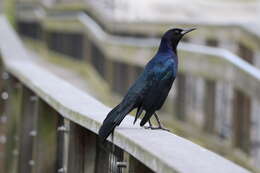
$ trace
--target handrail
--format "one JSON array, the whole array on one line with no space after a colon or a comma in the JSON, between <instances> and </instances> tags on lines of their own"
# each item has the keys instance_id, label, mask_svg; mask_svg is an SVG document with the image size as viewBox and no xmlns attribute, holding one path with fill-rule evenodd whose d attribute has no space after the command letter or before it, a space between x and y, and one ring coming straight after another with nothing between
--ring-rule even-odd
<instances>
[{"instance_id":1,"label":"handrail","mask_svg":"<svg viewBox=\"0 0 260 173\"><path fill-rule=\"evenodd\" d=\"M260 74L260 70L257 68L249 64L236 55L229 51L221 48L215 48L187 43L182 43L179 47L181 57L180 70L182 72L188 73L212 80L220 80L230 82L234 85L235 88L238 88L251 97L260 100L260 86ZM87 35L89 39L98 45L100 47L107 58L115 59L118 61L122 61L133 64L144 66L149 59L153 56L155 48L158 46L160 40L157 38L139 38L127 36L112 35L107 32L94 20L90 16L83 12L74 12L65 16L60 14L56 15L54 14L50 16L46 13L42 13L41 19L45 22L43 22L43 27L49 27L48 23L56 22L61 19L65 21L78 21L79 26L76 27ZM73 26L68 26L67 28L76 28ZM88 11L92 9L87 6ZM240 27L245 29L245 25ZM100 21L105 25L104 21ZM191 69L190 64L193 64ZM183 53L186 56L182 56Z\"/></svg>"},{"instance_id":2,"label":"handrail","mask_svg":"<svg viewBox=\"0 0 260 173\"><path fill-rule=\"evenodd\" d=\"M228 21L220 22L208 20L208 21L204 20L192 21L183 19L179 20L177 18L174 22L170 21L171 22L164 21L164 25L161 25L160 21L156 22L139 22L138 25L135 21L131 22L127 21L128 22L119 21L107 13L104 12L104 9L100 8L97 8L97 7L94 1L93 2L89 1L90 2L84 2L84 4L81 4L80 9L83 9L93 16L104 25L105 28L109 31L121 33L123 32L131 35L131 33L139 34L143 34L143 35L147 34L147 27L149 30L148 34L152 33L157 35L159 34L166 29L170 27L172 27L173 23L179 25L189 26L190 25L194 26L195 25L212 27L210 26L217 27L219 26L224 27L235 27L239 29L241 31L253 36L255 38L260 39L260 33L257 26L255 24L252 28L251 24L247 23L243 24L244 23ZM58 10L60 6L58 3L54 8L54 9L58 8ZM208 2L204 2L202 3L206 3ZM108 22L105 21L110 21Z\"/></svg>"},{"instance_id":3,"label":"handrail","mask_svg":"<svg viewBox=\"0 0 260 173\"><path fill-rule=\"evenodd\" d=\"M181 56L180 71L212 80L220 80L230 82L237 88L238 88L251 97L260 100L260 76L260 70L246 62L236 55L229 51L221 48L215 48L187 43L183 43L179 45L180 58ZM78 21L82 31L103 51L107 58L114 59L137 65L144 66L149 59L153 56L155 48L158 46L160 40L156 38L136 38L125 36L112 35L103 30L92 18L83 12L75 13L76 16L72 16L68 18L68 16L64 17L60 16L52 19L52 23L56 19L60 20L61 19L66 21L71 20Z\"/></svg>"},{"instance_id":4,"label":"handrail","mask_svg":"<svg viewBox=\"0 0 260 173\"><path fill-rule=\"evenodd\" d=\"M30 55L27 53L20 40L6 20L2 15L0 18L0 52L6 71L15 77L24 85L29 88L39 97L63 116L77 124L80 125L96 134L103 120L110 109L99 102L90 96L37 65L30 61ZM116 128L114 135L113 143L127 152L152 170L159 173L175 172L186 173L194 172L199 173L217 172L235 173L247 173L250 172L210 151L207 150L187 140L170 133L163 131L152 131L143 129L137 126L132 126L133 117L128 116L119 128Z\"/></svg>"}]
</instances>

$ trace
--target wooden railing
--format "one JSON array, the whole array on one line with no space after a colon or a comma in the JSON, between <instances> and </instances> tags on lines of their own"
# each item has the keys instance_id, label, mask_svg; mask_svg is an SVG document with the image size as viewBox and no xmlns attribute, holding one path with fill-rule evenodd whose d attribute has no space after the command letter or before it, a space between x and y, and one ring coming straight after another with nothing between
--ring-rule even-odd
<instances>
[{"instance_id":1,"label":"wooden railing","mask_svg":"<svg viewBox=\"0 0 260 173\"><path fill-rule=\"evenodd\" d=\"M191 122L191 124L197 126L205 132L217 137L224 142L217 146L227 148L225 154L230 152L234 153L233 158L238 159L241 164L240 157L245 160L246 164L257 166L260 158L259 136L258 134L260 130L258 114L260 105L259 94L259 69L245 61L240 57L229 51L224 49L198 45L187 43L182 43L179 48L180 62L180 72L176 82L176 89L177 91L175 95L171 92L163 109L166 112L174 115L173 117L185 122ZM117 23L113 21L104 20L102 14L86 4L86 12L74 10L56 10L49 9L42 13L40 20L36 20L28 23L22 16L18 16L18 21L30 28L33 33L25 33L21 30L21 34L35 39L47 45L49 51L58 52L78 60L86 61L95 67L97 71L110 86L112 90L122 95L137 76L148 61L152 57L159 42L159 37L149 38L149 34L157 35L163 28L157 28L155 25L151 24L152 29L151 33L144 34L143 30L139 33L136 31L145 26L132 23ZM225 37L224 41L229 41L236 37L236 32L241 32L241 27L237 30L236 26L225 26L221 29L217 25L209 26L199 26L198 34L194 33L193 37L207 37L211 38L213 33L209 31L216 26L222 34L224 29L226 34L219 38ZM255 57L249 57L249 62L257 58L258 36L246 31L247 37L239 37L237 41L243 41L248 42L252 39L254 44L249 44L254 51ZM236 156L237 150L232 149L239 148L243 153ZM231 46L237 46L232 41L224 44L232 43ZM117 27L113 33L112 29L115 24ZM252 158L253 162L249 161L248 157ZM123 30L127 33L120 34ZM24 28L21 24L20 28Z\"/></svg>"},{"instance_id":2,"label":"wooden railing","mask_svg":"<svg viewBox=\"0 0 260 173\"><path fill-rule=\"evenodd\" d=\"M30 56L13 30L10 26L5 18L1 15L0 20L0 49L2 64L1 68L2 72L2 79L1 84L4 84L1 95L2 97L1 103L4 105L1 111L1 119L7 119L6 123L4 123L6 139L7 139L4 146L5 158L0 161L4 164L5 168L0 170L6 173L18 171L22 173L39 172L151 172L165 173L170 172L191 173L189 172L200 173L216 172L245 173L248 171L221 157L189 141L168 132L146 130L132 124L133 118L129 115L118 129L116 128L113 139L110 138L105 144L100 143L97 134L98 129L110 108L107 107L87 94L75 88L75 87L30 61Z\"/></svg>"}]
</instances>

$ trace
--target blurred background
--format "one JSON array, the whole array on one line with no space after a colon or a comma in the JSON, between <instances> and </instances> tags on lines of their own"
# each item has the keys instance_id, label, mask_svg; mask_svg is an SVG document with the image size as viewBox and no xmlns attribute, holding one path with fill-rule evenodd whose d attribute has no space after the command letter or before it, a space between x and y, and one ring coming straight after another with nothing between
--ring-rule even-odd
<instances>
[{"instance_id":1,"label":"blurred background","mask_svg":"<svg viewBox=\"0 0 260 173\"><path fill-rule=\"evenodd\" d=\"M35 62L73 84L80 89L87 92L105 104L112 107L118 103L133 82L142 71L144 66L153 56L157 49L162 34L167 30L174 27L197 27L196 31L186 35L179 47L179 63L180 67L178 76L163 108L159 113L163 123L175 133L218 153L223 156L249 169L253 172L260 172L260 95L259 91L260 71L260 0L254 0L118 0L0 0L0 13L6 14L32 56ZM5 122L5 117L1 115L1 122ZM6 140L1 136L0 143Z\"/></svg>"}]
</instances>

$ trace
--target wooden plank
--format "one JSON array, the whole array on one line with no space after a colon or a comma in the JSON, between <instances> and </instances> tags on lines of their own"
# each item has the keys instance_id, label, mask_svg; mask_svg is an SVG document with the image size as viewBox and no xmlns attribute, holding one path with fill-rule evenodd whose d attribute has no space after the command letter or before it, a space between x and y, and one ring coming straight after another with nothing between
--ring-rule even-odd
<instances>
[{"instance_id":1,"label":"wooden plank","mask_svg":"<svg viewBox=\"0 0 260 173\"><path fill-rule=\"evenodd\" d=\"M84 157L85 162L84 169L85 173L95 173L96 154L96 145L97 138L95 134L90 131L86 130L85 135L85 159Z\"/></svg>"},{"instance_id":2,"label":"wooden plank","mask_svg":"<svg viewBox=\"0 0 260 173\"><path fill-rule=\"evenodd\" d=\"M85 129L82 127L76 124L71 122L70 124L69 141L69 146L68 165L68 173L73 173L75 172L80 173L84 173L84 169L85 149L85 141L86 143L85 136Z\"/></svg>"},{"instance_id":3,"label":"wooden plank","mask_svg":"<svg viewBox=\"0 0 260 173\"><path fill-rule=\"evenodd\" d=\"M36 135L35 124L37 119L38 109L38 99L34 99L36 98L33 92L27 88L23 88L22 103L21 125L20 130L20 142L19 155L18 172L21 173L30 173L32 172L32 168L35 164L35 161L31 159L33 159L33 152L34 144L33 146L34 139Z\"/></svg>"},{"instance_id":4,"label":"wooden plank","mask_svg":"<svg viewBox=\"0 0 260 173\"><path fill-rule=\"evenodd\" d=\"M185 75L180 73L178 76L177 87L177 101L174 103L178 104L176 105L177 113L176 115L179 120L185 120L186 112L185 110L186 106L186 91L185 93L186 85L186 79Z\"/></svg>"},{"instance_id":5,"label":"wooden plank","mask_svg":"<svg viewBox=\"0 0 260 173\"><path fill-rule=\"evenodd\" d=\"M36 96L34 95L30 97L30 101L33 102L34 102L34 106L32 114L30 115L32 120L32 129L29 134L30 137L31 135L32 141L32 157L30 161L29 160L29 164L31 167L31 172L33 173L37 173L37 166L36 166L38 154L38 138L37 140L38 132L38 127L39 109L39 98Z\"/></svg>"},{"instance_id":6,"label":"wooden plank","mask_svg":"<svg viewBox=\"0 0 260 173\"><path fill-rule=\"evenodd\" d=\"M5 109L4 107L5 113L5 115L7 119L7 129L6 127L7 135L6 133L7 142L5 146L5 172L7 172L12 173L17 171L18 158L19 150L19 146L18 142L19 138L19 134L20 118L19 118L21 111L20 113L21 107L21 96L22 88L17 86L19 86L18 81L13 78L13 77L6 73L6 89L3 94L2 92L2 97L6 98Z\"/></svg>"},{"instance_id":7,"label":"wooden plank","mask_svg":"<svg viewBox=\"0 0 260 173\"><path fill-rule=\"evenodd\" d=\"M122 169L121 165L123 162L123 158L124 154L123 150L112 143L111 144L111 148L109 162L109 171L112 173L122 173Z\"/></svg>"},{"instance_id":8,"label":"wooden plank","mask_svg":"<svg viewBox=\"0 0 260 173\"><path fill-rule=\"evenodd\" d=\"M253 53L255 53L247 47L247 46L240 42L238 44L238 55L243 59L249 63L252 64L254 63L254 57Z\"/></svg>"},{"instance_id":9,"label":"wooden plank","mask_svg":"<svg viewBox=\"0 0 260 173\"><path fill-rule=\"evenodd\" d=\"M83 59L88 63L92 62L91 61L91 53L92 49L91 51L91 45L90 41L87 36L85 36L83 42L83 50L84 48L83 53Z\"/></svg>"},{"instance_id":10,"label":"wooden plank","mask_svg":"<svg viewBox=\"0 0 260 173\"><path fill-rule=\"evenodd\" d=\"M66 173L68 169L68 165L69 145L69 141L70 125L70 121L61 117L58 120L58 129L57 127L58 132L58 136L57 155L58 159L57 160L57 172L62 173Z\"/></svg>"},{"instance_id":11,"label":"wooden plank","mask_svg":"<svg viewBox=\"0 0 260 173\"><path fill-rule=\"evenodd\" d=\"M204 112L205 118L204 116L205 121L204 122L204 126L203 128L206 132L213 133L215 128L215 113L216 109L215 111L216 103L215 105L216 95L216 85L214 81L210 81L208 80L205 82L206 86L205 92L206 94L204 100Z\"/></svg>"},{"instance_id":12,"label":"wooden plank","mask_svg":"<svg viewBox=\"0 0 260 173\"><path fill-rule=\"evenodd\" d=\"M139 172L142 173L140 172L145 173L152 173L154 172L147 167L132 156L130 154L129 161L129 173L135 173Z\"/></svg>"},{"instance_id":13,"label":"wooden plank","mask_svg":"<svg viewBox=\"0 0 260 173\"><path fill-rule=\"evenodd\" d=\"M109 173L109 161L111 145L107 142L105 143L97 142L96 150L96 154L95 169L95 173Z\"/></svg>"},{"instance_id":14,"label":"wooden plank","mask_svg":"<svg viewBox=\"0 0 260 173\"><path fill-rule=\"evenodd\" d=\"M112 74L114 74L114 64L112 60L108 59L106 61L106 68L105 79L108 83L111 88L114 88L112 87L116 84L114 84L114 79L116 77Z\"/></svg>"},{"instance_id":15,"label":"wooden plank","mask_svg":"<svg viewBox=\"0 0 260 173\"><path fill-rule=\"evenodd\" d=\"M58 154L60 159L59 160L59 165L63 165L59 168L60 172L67 171L68 173L79 172L77 173L89 172L93 171L94 172L95 151L93 145L97 145L95 143L95 138L86 138L87 131L82 127L76 124L69 122L69 128L64 125L60 126L61 127L65 127L64 131L63 132L64 134L62 138L65 145L59 145L59 147L64 149L62 151L58 150L63 153ZM85 159L89 161L86 164ZM69 138L67 142L65 138ZM94 158L93 156L92 154L94 154ZM63 158L65 159L61 159L61 157ZM85 169L86 166L86 171Z\"/></svg>"},{"instance_id":16,"label":"wooden plank","mask_svg":"<svg viewBox=\"0 0 260 173\"><path fill-rule=\"evenodd\" d=\"M103 143L101 142L97 142L96 152L95 171L97 173L122 173L122 170L119 164L123 162L124 154L123 156L124 151L112 143L108 142Z\"/></svg>"},{"instance_id":17,"label":"wooden plank","mask_svg":"<svg viewBox=\"0 0 260 173\"><path fill-rule=\"evenodd\" d=\"M5 113L5 104L7 103L7 99L1 94L4 94L5 91L4 76L5 73L4 72L3 65L0 60L0 94L1 95L0 100L0 170L5 171L6 171L4 167L5 163L4 152L6 152L5 148L6 140L6 125L7 117Z\"/></svg>"},{"instance_id":18,"label":"wooden plank","mask_svg":"<svg viewBox=\"0 0 260 173\"><path fill-rule=\"evenodd\" d=\"M64 156L65 135L65 132L60 130L62 128L60 127L65 127L64 124L64 118L61 116L56 117L58 118L57 127L58 125L57 130L57 142L56 151L57 159L56 166L57 164L56 168L58 173L58 170L63 170L64 166L64 162L66 161L64 161L66 158Z\"/></svg>"},{"instance_id":19,"label":"wooden plank","mask_svg":"<svg viewBox=\"0 0 260 173\"><path fill-rule=\"evenodd\" d=\"M234 146L239 148L246 152L246 153L250 153L251 137L250 131L251 119L251 102L250 100L245 94L238 90L235 90L234 98L233 113L233 128L234 126L233 132L234 130L233 138Z\"/></svg>"},{"instance_id":20,"label":"wooden plank","mask_svg":"<svg viewBox=\"0 0 260 173\"><path fill-rule=\"evenodd\" d=\"M51 107L42 101L40 101L39 104L39 114L38 118L37 135L35 138L36 140L34 144L35 148L34 152L34 156L33 160L35 161L35 165L33 171L35 173L57 173L57 159L58 161L57 154L57 137L58 113L54 111Z\"/></svg>"}]
</instances>

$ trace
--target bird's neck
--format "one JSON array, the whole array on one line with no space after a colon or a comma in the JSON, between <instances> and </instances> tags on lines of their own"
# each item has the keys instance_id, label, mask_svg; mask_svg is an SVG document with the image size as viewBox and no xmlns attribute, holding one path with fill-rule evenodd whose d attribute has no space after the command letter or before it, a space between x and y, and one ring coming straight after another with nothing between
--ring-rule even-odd
<instances>
[{"instance_id":1,"label":"bird's neck","mask_svg":"<svg viewBox=\"0 0 260 173\"><path fill-rule=\"evenodd\" d=\"M177 57L177 45L173 45L171 41L167 39L163 38L162 38L159 48L158 52L163 53L174 53Z\"/></svg>"}]
</instances>

